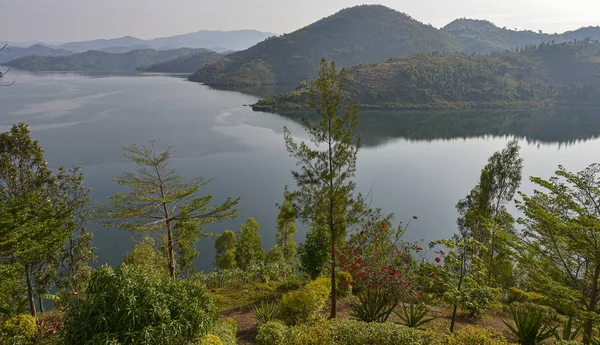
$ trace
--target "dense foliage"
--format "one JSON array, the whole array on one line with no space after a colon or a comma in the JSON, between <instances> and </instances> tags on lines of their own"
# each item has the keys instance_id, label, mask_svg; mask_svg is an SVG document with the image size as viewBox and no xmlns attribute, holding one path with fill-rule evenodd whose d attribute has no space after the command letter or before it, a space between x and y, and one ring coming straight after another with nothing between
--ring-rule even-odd
<instances>
[{"instance_id":1,"label":"dense foliage","mask_svg":"<svg viewBox=\"0 0 600 345\"><path fill-rule=\"evenodd\" d=\"M138 70L149 72L174 73L193 73L207 65L213 64L223 58L223 55L210 50L203 50L193 54L179 57L171 60L158 62L149 66L137 67Z\"/></svg>"},{"instance_id":2,"label":"dense foliage","mask_svg":"<svg viewBox=\"0 0 600 345\"><path fill-rule=\"evenodd\" d=\"M120 344L176 344L183 340L197 339L211 330L216 316L216 311L210 298L202 287L196 285L189 281L180 281L157 277L134 267L123 265L114 269L104 266L94 272L86 292L87 297L71 306L67 313L62 338L63 344L108 343L116 341Z\"/></svg>"},{"instance_id":3,"label":"dense foliage","mask_svg":"<svg viewBox=\"0 0 600 345\"><path fill-rule=\"evenodd\" d=\"M370 108L449 108L530 106L558 103L596 103L600 95L600 44L567 44L545 45L519 53L496 53L489 55L471 55L460 53L424 53L390 59L384 62L360 64L349 70L346 94L348 101ZM301 86L295 91L259 101L252 108L261 111L296 111L306 108L308 88Z\"/></svg>"}]
</instances>

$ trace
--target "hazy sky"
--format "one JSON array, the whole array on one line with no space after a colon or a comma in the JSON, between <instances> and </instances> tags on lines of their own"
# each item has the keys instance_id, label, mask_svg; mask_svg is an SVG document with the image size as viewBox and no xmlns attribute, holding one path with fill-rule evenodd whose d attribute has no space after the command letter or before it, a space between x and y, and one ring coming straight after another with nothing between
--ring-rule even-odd
<instances>
[{"instance_id":1,"label":"hazy sky","mask_svg":"<svg viewBox=\"0 0 600 345\"><path fill-rule=\"evenodd\" d=\"M203 29L230 30L235 29L253 29L278 33L288 33L346 7L366 3L362 1L345 0L129 0L0 0L0 41L39 41L54 42L118 37L129 35L141 38L150 38L191 32ZM600 0L383 0L379 3L406 13L420 21L440 27L459 17L487 19L502 27L537 30L554 33L578 28L583 26L600 24Z\"/></svg>"}]
</instances>

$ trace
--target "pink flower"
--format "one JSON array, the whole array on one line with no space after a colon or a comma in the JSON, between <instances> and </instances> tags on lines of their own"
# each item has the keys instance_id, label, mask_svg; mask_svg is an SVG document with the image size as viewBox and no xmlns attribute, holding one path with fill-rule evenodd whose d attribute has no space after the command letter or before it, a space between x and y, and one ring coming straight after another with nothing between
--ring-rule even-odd
<instances>
[{"instance_id":1,"label":"pink flower","mask_svg":"<svg viewBox=\"0 0 600 345\"><path fill-rule=\"evenodd\" d=\"M437 256L434 260L438 263L442 260L438 257Z\"/></svg>"}]
</instances>

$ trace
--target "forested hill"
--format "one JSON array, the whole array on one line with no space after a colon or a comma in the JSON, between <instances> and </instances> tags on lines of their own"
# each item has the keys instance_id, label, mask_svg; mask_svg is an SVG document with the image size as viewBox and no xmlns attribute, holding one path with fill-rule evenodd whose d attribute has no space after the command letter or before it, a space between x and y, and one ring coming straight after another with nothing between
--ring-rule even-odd
<instances>
[{"instance_id":1,"label":"forested hill","mask_svg":"<svg viewBox=\"0 0 600 345\"><path fill-rule=\"evenodd\" d=\"M268 39L246 50L230 54L215 65L205 67L189 79L215 86L250 86L270 84L296 84L317 74L321 57L336 61L342 66L349 66L364 62L385 60L391 57L421 52L441 51L446 52L455 51L459 49L454 40L448 33L419 22L404 14L380 5L363 5L346 9L289 34Z\"/></svg>"},{"instance_id":2,"label":"forested hill","mask_svg":"<svg viewBox=\"0 0 600 345\"><path fill-rule=\"evenodd\" d=\"M512 30L508 28L501 28L486 20L476 20L475 19L458 19L445 26L443 30L452 35L457 41L463 52L484 54L501 51L514 51L518 48L530 45L538 45L542 43L549 43L553 42L556 44L578 40L582 41L588 39L593 41L600 40L600 27L588 27L559 34L548 34L526 30L522 31Z\"/></svg>"},{"instance_id":3,"label":"forested hill","mask_svg":"<svg viewBox=\"0 0 600 345\"><path fill-rule=\"evenodd\" d=\"M193 73L204 66L215 63L225 56L223 55L207 49L193 54L184 56L171 60L143 67L137 69L148 72L173 73Z\"/></svg>"},{"instance_id":4,"label":"forested hill","mask_svg":"<svg viewBox=\"0 0 600 345\"><path fill-rule=\"evenodd\" d=\"M528 47L519 53L506 52L487 55L473 55L461 53L423 53L390 59L384 62L361 64L348 70L347 99L364 107L381 108L453 108L530 106L572 102L591 103L600 101L600 43L582 44L565 43L557 45L545 44L538 47ZM277 112L296 111L306 107L307 87L300 87L293 92L260 101L252 107L256 110Z\"/></svg>"},{"instance_id":5,"label":"forested hill","mask_svg":"<svg viewBox=\"0 0 600 345\"><path fill-rule=\"evenodd\" d=\"M34 71L103 71L134 70L139 67L152 65L160 62L172 60L179 57L189 55L204 49L200 49L180 48L171 50L156 50L148 49L131 51L126 53L116 54L92 50L84 53L67 56L53 57L33 56L29 56L13 60L5 63L5 65L25 70Z\"/></svg>"}]
</instances>

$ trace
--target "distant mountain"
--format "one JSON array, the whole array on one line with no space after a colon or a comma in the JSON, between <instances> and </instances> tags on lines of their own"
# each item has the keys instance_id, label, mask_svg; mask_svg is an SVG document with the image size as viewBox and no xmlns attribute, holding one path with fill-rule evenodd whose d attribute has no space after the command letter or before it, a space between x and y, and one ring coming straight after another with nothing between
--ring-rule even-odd
<instances>
[{"instance_id":1,"label":"distant mountain","mask_svg":"<svg viewBox=\"0 0 600 345\"><path fill-rule=\"evenodd\" d=\"M221 59L224 55L215 52L211 50L203 50L193 54L180 57L173 60L162 62L145 67L138 68L139 70L148 72L171 73L193 73L206 65L215 63Z\"/></svg>"},{"instance_id":2,"label":"distant mountain","mask_svg":"<svg viewBox=\"0 0 600 345\"><path fill-rule=\"evenodd\" d=\"M69 56L57 57L28 56L7 62L5 65L25 70L36 71L117 71L134 70L139 67L148 66L161 62L172 60L179 57L189 55L199 51L195 49L185 48L180 49L159 51L149 49L143 50L137 50L121 54L113 54L101 51L96 51L92 50L87 52Z\"/></svg>"},{"instance_id":3,"label":"distant mountain","mask_svg":"<svg viewBox=\"0 0 600 345\"><path fill-rule=\"evenodd\" d=\"M268 39L246 50L230 54L214 65L203 68L189 79L215 86L249 86L273 84L294 84L316 76L321 57L336 61L341 66L350 66L363 62L380 61L391 57L421 52L440 51L444 52L460 50L459 46L450 34L417 21L407 15L380 5L363 5L345 9L292 33Z\"/></svg>"},{"instance_id":4,"label":"distant mountain","mask_svg":"<svg viewBox=\"0 0 600 345\"><path fill-rule=\"evenodd\" d=\"M125 46L114 46L102 49L100 50L102 51L110 53L119 54L126 53L135 50L151 49L153 48L148 45L144 44L139 44L141 45Z\"/></svg>"},{"instance_id":5,"label":"distant mountain","mask_svg":"<svg viewBox=\"0 0 600 345\"><path fill-rule=\"evenodd\" d=\"M600 40L600 27L591 27L583 28L561 34L549 34L527 30L519 31L506 28L501 28L488 21L484 20L464 19L455 20L444 27L443 30L449 33L457 40L461 47L462 52L484 54L500 51L514 51L519 47L520 49L529 45L538 45L541 43L549 43L554 42L555 44L588 38L592 40Z\"/></svg>"},{"instance_id":6,"label":"distant mountain","mask_svg":"<svg viewBox=\"0 0 600 345\"><path fill-rule=\"evenodd\" d=\"M241 50L246 49L267 38L275 35L274 33L251 30L219 31L202 30L197 32L169 37L157 38L146 41L147 44L156 49L187 47L196 48L205 48L213 50L217 52L222 53L228 50Z\"/></svg>"},{"instance_id":7,"label":"distant mountain","mask_svg":"<svg viewBox=\"0 0 600 345\"><path fill-rule=\"evenodd\" d=\"M75 42L71 42L55 46L57 48L64 49L79 53L86 52L90 50L101 50L106 49L112 47L128 47L141 45L145 44L145 41L141 39L129 36L125 36L125 37L113 39L98 39L89 41Z\"/></svg>"},{"instance_id":8,"label":"distant mountain","mask_svg":"<svg viewBox=\"0 0 600 345\"><path fill-rule=\"evenodd\" d=\"M73 52L67 50L61 49L55 49L44 46L37 44L39 45L34 45L27 48L18 47L14 47L10 46L1 51L0 52L0 63L3 63L12 60L31 55L46 56L66 56L74 54Z\"/></svg>"},{"instance_id":9,"label":"distant mountain","mask_svg":"<svg viewBox=\"0 0 600 345\"><path fill-rule=\"evenodd\" d=\"M88 41L76 42L70 42L56 46L56 48L64 49L76 52L85 52L89 50L109 50L109 52L118 52L122 53L142 48L148 48L160 50L174 49L186 47L189 48L206 48L221 52L229 50L240 50L245 49L275 34L267 32L263 32L252 30L218 31L204 30L193 33L145 40L129 36L112 39L100 39ZM114 47L120 47L118 51Z\"/></svg>"},{"instance_id":10,"label":"distant mountain","mask_svg":"<svg viewBox=\"0 0 600 345\"><path fill-rule=\"evenodd\" d=\"M546 44L517 53L511 52L476 55L461 53L424 53L390 59L384 62L361 64L348 70L349 79L346 83L347 100L367 108L452 108L529 106L568 103L600 103L600 43L582 44L565 43L556 45ZM289 93L260 101L252 107L256 110L276 112L297 111L306 108L308 89L304 86Z\"/></svg>"}]
</instances>

